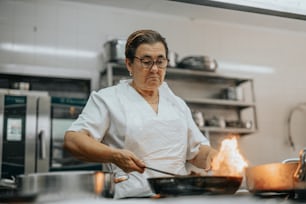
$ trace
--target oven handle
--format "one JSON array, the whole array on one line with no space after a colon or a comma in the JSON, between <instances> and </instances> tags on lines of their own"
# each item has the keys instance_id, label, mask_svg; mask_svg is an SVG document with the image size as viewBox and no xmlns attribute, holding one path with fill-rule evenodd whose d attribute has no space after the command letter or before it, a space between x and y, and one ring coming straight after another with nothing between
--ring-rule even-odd
<instances>
[{"instance_id":1,"label":"oven handle","mask_svg":"<svg viewBox=\"0 0 306 204\"><path fill-rule=\"evenodd\" d=\"M40 150L39 155L40 159L45 159L46 157L46 144L44 132L45 131L41 130L40 131L38 135L40 148L39 148Z\"/></svg>"}]
</instances>

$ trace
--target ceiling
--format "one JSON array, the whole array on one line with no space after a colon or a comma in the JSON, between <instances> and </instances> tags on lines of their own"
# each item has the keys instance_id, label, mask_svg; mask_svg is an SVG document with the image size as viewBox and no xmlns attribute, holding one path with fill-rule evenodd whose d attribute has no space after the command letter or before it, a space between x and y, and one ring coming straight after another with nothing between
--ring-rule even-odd
<instances>
[{"instance_id":1,"label":"ceiling","mask_svg":"<svg viewBox=\"0 0 306 204\"><path fill-rule=\"evenodd\" d=\"M189 3L195 1L200 2L204 2L208 0L197 1L195 0L187 1L188 3L176 1L162 0L116 0L62 0L65 1L70 1L89 4L95 4L105 6L113 7L123 9L127 9L136 10L142 12L146 12L159 13L165 15L172 16L189 19L195 21L204 21L208 20L213 21L218 21L239 24L258 26L262 26L270 28L284 29L296 31L301 31L306 32L306 21L298 19L267 15L236 10L204 5L195 4L195 3Z\"/></svg>"},{"instance_id":2,"label":"ceiling","mask_svg":"<svg viewBox=\"0 0 306 204\"><path fill-rule=\"evenodd\" d=\"M270 15L296 19L306 20L306 4L305 0L171 0L173 1L193 4L195 5L210 6L220 8L230 9L240 11L245 11L255 13Z\"/></svg>"}]
</instances>

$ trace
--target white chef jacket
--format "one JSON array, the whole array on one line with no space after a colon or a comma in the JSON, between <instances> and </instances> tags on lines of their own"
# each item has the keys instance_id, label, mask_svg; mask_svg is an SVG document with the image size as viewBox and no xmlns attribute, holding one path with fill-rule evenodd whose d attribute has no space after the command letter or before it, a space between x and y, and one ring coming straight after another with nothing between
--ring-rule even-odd
<instances>
[{"instance_id":1,"label":"white chef jacket","mask_svg":"<svg viewBox=\"0 0 306 204\"><path fill-rule=\"evenodd\" d=\"M164 81L159 88L159 96L158 114L152 108L138 92L134 88L130 86L131 80L122 80L118 85L92 92L86 105L76 121L74 121L68 130L74 131L87 130L92 137L105 144L115 148L121 148L128 149L144 161L146 165L179 174L186 174L186 160L190 160L198 153L200 144L209 145L209 141L203 135L194 122L190 110L184 101L173 93ZM153 194L145 178L152 177L166 176L158 173L147 170L142 174L134 172L129 173L129 180L116 184L115 189L115 198L152 196ZM118 173L124 172L113 164L104 164L107 171Z\"/></svg>"}]
</instances>

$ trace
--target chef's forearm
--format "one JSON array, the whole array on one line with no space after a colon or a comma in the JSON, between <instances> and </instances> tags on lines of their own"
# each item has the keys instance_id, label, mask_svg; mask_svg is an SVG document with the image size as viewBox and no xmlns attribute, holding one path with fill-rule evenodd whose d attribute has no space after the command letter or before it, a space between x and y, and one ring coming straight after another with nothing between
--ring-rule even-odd
<instances>
[{"instance_id":1,"label":"chef's forearm","mask_svg":"<svg viewBox=\"0 0 306 204\"><path fill-rule=\"evenodd\" d=\"M110 147L95 140L88 135L84 132L68 131L65 134L64 144L64 148L69 151L72 155L79 159L83 161L91 162L108 163L112 162L113 149Z\"/></svg>"}]
</instances>

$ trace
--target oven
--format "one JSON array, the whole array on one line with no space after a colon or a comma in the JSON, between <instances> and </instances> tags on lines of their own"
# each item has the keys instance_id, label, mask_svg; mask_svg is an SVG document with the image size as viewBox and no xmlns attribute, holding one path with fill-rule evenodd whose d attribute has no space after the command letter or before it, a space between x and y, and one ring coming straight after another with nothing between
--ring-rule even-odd
<instances>
[{"instance_id":1,"label":"oven","mask_svg":"<svg viewBox=\"0 0 306 204\"><path fill-rule=\"evenodd\" d=\"M50 167L50 171L55 171L78 170L102 170L102 164L98 163L94 163L84 162L77 159L73 156L67 151L63 147L64 139L64 135L66 131L70 126L74 120L76 120L78 116L81 112L87 101L86 98L58 97L51 97L51 144Z\"/></svg>"},{"instance_id":2,"label":"oven","mask_svg":"<svg viewBox=\"0 0 306 204\"><path fill-rule=\"evenodd\" d=\"M87 101L85 98L57 97L51 97L48 92L5 89L0 89L0 178L8 178L15 177L16 175L40 172L76 170L102 170L102 164L84 162L77 159L68 152L63 149L64 136L65 132L81 112Z\"/></svg>"},{"instance_id":3,"label":"oven","mask_svg":"<svg viewBox=\"0 0 306 204\"><path fill-rule=\"evenodd\" d=\"M0 172L1 178L10 178L20 174L26 174L38 172L46 172L49 170L50 134L50 106L51 102L50 97L47 92L29 91L2 89L0 91Z\"/></svg>"}]
</instances>

